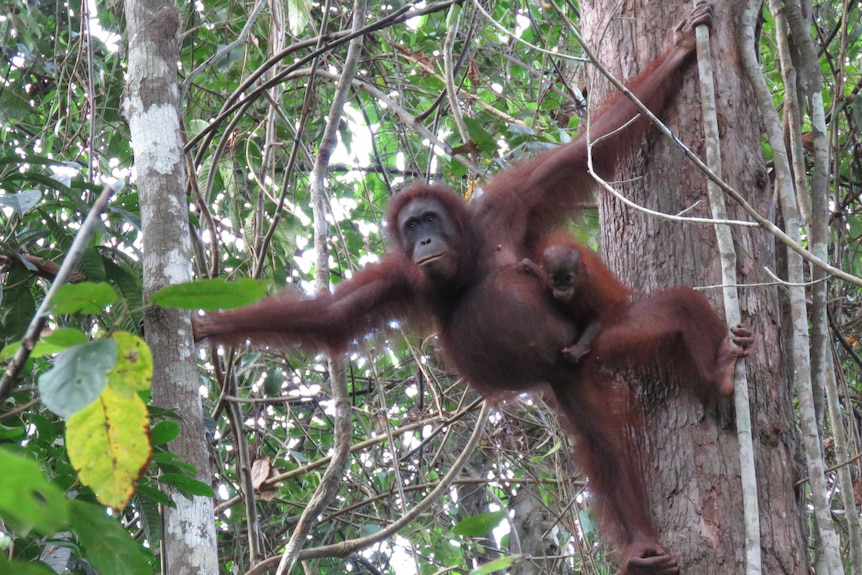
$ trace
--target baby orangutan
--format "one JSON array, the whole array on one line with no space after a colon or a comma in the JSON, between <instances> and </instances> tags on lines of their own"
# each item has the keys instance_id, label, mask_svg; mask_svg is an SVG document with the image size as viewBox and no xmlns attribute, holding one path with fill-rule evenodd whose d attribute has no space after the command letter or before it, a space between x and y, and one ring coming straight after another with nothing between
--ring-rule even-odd
<instances>
[{"instance_id":1,"label":"baby orangutan","mask_svg":"<svg viewBox=\"0 0 862 575\"><path fill-rule=\"evenodd\" d=\"M562 349L562 355L569 363L578 364L591 351L598 362L610 367L624 365L635 368L646 368L657 363L662 366L675 365L696 382L695 389L703 396L715 395L730 396L733 391L733 371L738 358L747 355L747 349L753 342L751 331L743 326L731 327L735 347L727 339L726 327L703 295L689 287L675 287L649 295L635 294L608 269L595 252L582 246L569 234L554 234L542 243L540 265L526 257L519 264L524 271L537 277L573 320L580 333L573 344Z\"/></svg>"},{"instance_id":2,"label":"baby orangutan","mask_svg":"<svg viewBox=\"0 0 862 575\"><path fill-rule=\"evenodd\" d=\"M532 273L544 283L556 300L562 304L567 313L575 322L581 331L574 344L562 350L564 358L575 365L590 351L590 345L601 329L601 317L606 317L626 304L631 293L601 261L595 252L585 249L568 236L554 235L542 253L541 266L528 258L523 259L520 264L526 272Z\"/></svg>"}]
</instances>

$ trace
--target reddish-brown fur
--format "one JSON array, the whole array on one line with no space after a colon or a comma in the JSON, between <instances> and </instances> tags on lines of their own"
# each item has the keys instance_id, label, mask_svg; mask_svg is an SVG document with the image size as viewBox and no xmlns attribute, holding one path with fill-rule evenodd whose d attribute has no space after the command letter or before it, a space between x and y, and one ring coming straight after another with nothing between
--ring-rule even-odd
<instances>
[{"instance_id":1,"label":"reddish-brown fur","mask_svg":"<svg viewBox=\"0 0 862 575\"><path fill-rule=\"evenodd\" d=\"M580 331L577 341L563 348L562 353L567 360L576 364L588 353L594 340L601 332L602 322L606 322L611 315L628 303L631 292L604 264L595 252L582 247L569 233L557 232L540 242L536 251L542 266L536 264L533 259L526 258L519 264L522 270L540 279L554 298L559 302Z\"/></svg>"},{"instance_id":2,"label":"reddish-brown fur","mask_svg":"<svg viewBox=\"0 0 862 575\"><path fill-rule=\"evenodd\" d=\"M578 404L571 402L573 394L554 389L557 410L583 420L571 430L587 440L577 443L578 455L592 484L614 482L614 473L634 474L633 455L627 452L627 441L620 434L625 425L637 425L638 414L633 411L630 390L614 383L608 372L622 368L675 367L681 383L705 398L728 396L733 392L733 370L738 359L753 341L749 330L739 325L732 329L737 347L729 344L726 327L702 294L687 287L673 288L649 295L634 293L611 272L596 253L580 244L568 232L557 232L539 243L531 259L524 259L515 267L527 275L537 277L579 329L575 344L564 347L560 352L568 363L580 366ZM647 532L641 538L624 532L624 572L630 574L678 573L676 562ZM651 522L643 508L620 508L621 503L643 500L643 483L634 481L617 483L623 494L616 497L596 497L595 511L601 523L623 514L630 514L629 523L648 530ZM614 463L607 458L608 452L618 454ZM570 292L559 293L561 287L571 288ZM593 417L593 421L585 426L583 421Z\"/></svg>"},{"instance_id":3,"label":"reddish-brown fur","mask_svg":"<svg viewBox=\"0 0 862 575\"><path fill-rule=\"evenodd\" d=\"M548 290L553 291L552 281L546 270L573 272L574 292L565 302L557 298L582 332L597 323L601 328L597 336L588 345L597 362L616 368L624 365L636 369L657 366L673 366L683 377L683 382L702 397L729 396L733 393L733 371L737 360L752 342L750 331L739 325L731 329L738 347L729 345L725 324L715 313L704 295L688 287L677 287L650 294L635 294L618 280L596 253L580 244L569 233L555 233L540 244L538 253L542 254L542 266L537 274ZM563 354L572 355L572 345L563 349ZM576 258L563 257L570 251L578 253ZM566 270L568 265L576 265L576 270ZM526 271L536 273L532 267Z\"/></svg>"},{"instance_id":4,"label":"reddish-brown fur","mask_svg":"<svg viewBox=\"0 0 862 575\"><path fill-rule=\"evenodd\" d=\"M627 397L614 387L592 352L577 366L563 360L560 350L576 338L578 325L547 296L541 282L517 269L516 262L535 255L536 246L593 192L587 169L588 139L582 134L574 141L503 172L484 187L484 194L469 205L442 186L417 185L392 200L387 223L393 249L376 264L369 265L328 292L304 301L276 295L246 308L194 317L195 339L232 344L297 345L339 352L376 330L385 329L392 319L434 321L447 359L481 393L493 400L513 392L549 388L561 418L577 436L578 449L595 498L601 503L602 515L622 529L623 573L678 573L675 561L659 544L644 504L641 484L631 462L620 427L630 419ZM638 112L629 100L618 95L604 105L589 125L591 141L608 136L591 148L597 168L607 174L622 153L637 145L649 126L643 118L628 123ZM693 29L690 22L677 28L672 46L630 83L630 89L653 111L659 111L681 76L681 67L694 51ZM426 222L442 220L441 235L433 238L447 249L418 259L413 251L424 243L403 238ZM690 20L711 24L711 5L699 4ZM428 220L413 218L420 208L434 212ZM615 352L610 340L602 353Z\"/></svg>"},{"instance_id":5,"label":"reddish-brown fur","mask_svg":"<svg viewBox=\"0 0 862 575\"><path fill-rule=\"evenodd\" d=\"M605 317L617 310L629 301L632 290L623 284L605 264L597 253L583 246L570 234L566 232L557 232L545 238L539 243L538 254L544 254L551 245L561 245L578 252L581 264L582 282L578 291L577 297L565 303L568 311L583 321L590 319L595 315ZM543 265L548 263L542 260Z\"/></svg>"}]
</instances>

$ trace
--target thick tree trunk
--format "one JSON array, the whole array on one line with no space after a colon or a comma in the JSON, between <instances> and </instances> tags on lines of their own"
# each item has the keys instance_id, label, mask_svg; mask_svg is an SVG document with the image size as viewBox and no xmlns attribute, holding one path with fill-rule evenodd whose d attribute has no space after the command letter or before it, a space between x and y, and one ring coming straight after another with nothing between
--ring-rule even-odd
<instances>
[{"instance_id":1,"label":"thick tree trunk","mask_svg":"<svg viewBox=\"0 0 862 575\"><path fill-rule=\"evenodd\" d=\"M650 509L663 544L680 559L681 571L700 575L745 573L745 550L737 441L732 403L709 407L686 394L668 393L647 379L640 397L648 413L645 430L633 433L641 455ZM763 573L807 574L807 547L795 486L798 476L798 440L792 412L791 394L782 355L777 288L771 287L742 287L739 296L744 320L756 333L756 345L746 362L750 391L759 495ZM677 285L716 286L722 282L715 233L711 226L667 221L630 209L604 191L599 193L603 256L614 271L633 288L649 292ZM758 115L751 92L740 71L732 4L717 3L712 41L723 168L726 180L765 216L774 213L769 182L761 152ZM620 79L631 77L670 42L672 27L691 12L692 2L631 0L621 5L616 2L592 0L581 3L586 42L597 49L599 59ZM614 185L626 197L643 206L669 214L710 217L705 179L668 138L651 133L642 152L624 161L617 178L631 181ZM685 144L703 158L703 131L694 62L663 118ZM732 230L738 254L738 284L769 284L765 269L775 269L775 241L764 232L747 227ZM593 109L608 91L608 82L591 70L589 92ZM705 291L721 314L722 308L720 289ZM729 202L730 217L745 219L738 207Z\"/></svg>"},{"instance_id":2,"label":"thick tree trunk","mask_svg":"<svg viewBox=\"0 0 862 575\"><path fill-rule=\"evenodd\" d=\"M129 64L124 113L130 126L142 215L144 290L145 297L166 285L191 281L191 272L188 227L188 206L184 191L185 183L180 132L177 77L180 19L174 2L162 0L126 0ZM195 466L199 480L209 484L212 478L204 429L190 318L186 312L148 307L144 316L146 339L152 351L154 363L153 402L167 409L175 409L181 420L182 434L170 443L170 449L183 461ZM164 507L163 572L171 575L214 574L219 572L212 499L203 497L187 498L177 493L171 493L175 507Z\"/></svg>"}]
</instances>

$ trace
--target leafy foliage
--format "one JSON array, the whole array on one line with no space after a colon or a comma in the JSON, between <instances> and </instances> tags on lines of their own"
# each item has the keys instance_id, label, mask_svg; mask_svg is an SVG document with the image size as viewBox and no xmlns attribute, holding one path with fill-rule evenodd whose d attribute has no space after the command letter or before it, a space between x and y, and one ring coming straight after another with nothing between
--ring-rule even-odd
<instances>
[{"instance_id":1,"label":"leafy foliage","mask_svg":"<svg viewBox=\"0 0 862 575\"><path fill-rule=\"evenodd\" d=\"M324 361L301 351L244 350L225 355L201 355L201 386L214 473L211 484L195 480L193 469L171 453L169 441L179 435L183 414L148 405L147 349L137 337L143 314L141 209L133 186L114 200L41 339L14 390L0 406L0 572L43 573L51 536L76 549L63 566L73 573L150 573L162 534L159 507L173 504L168 492L216 498L220 564L225 573L250 569L249 531L259 534L259 556L276 556L317 486L333 446L333 409ZM343 280L385 248L382 211L388 199L413 178L433 178L469 196L484 178L513 162L572 137L585 106L582 51L570 30L574 11L558 12L548 3L497 1L483 13L467 3L450 15L448 3L378 3L369 12L362 56L327 177L331 282ZM286 285L310 292L315 268L308 182L351 27L349 4L288 1L285 14L254 11L256 2L203 1L181 4L182 122L187 138L191 238L198 276L229 278L223 285L164 292L147 302L196 308L234 307ZM133 160L128 129L120 116L124 67L122 2L101 5L91 21L65 4L12 1L0 8L4 67L0 91L0 333L0 361L9 362L102 182L131 175ZM585 486L570 464L568 440L533 399L503 408L467 469L432 508L401 531L343 559L331 554L305 562L308 572L434 573L453 566L456 573L488 572L524 561L526 542L512 537L511 509L518 494L531 493L552 518L540 540L553 572L612 573L581 495ZM474 397L440 361L433 340L401 333L397 326L348 358L353 420L351 460L337 498L309 538L316 547L376 534L423 498L444 476L475 426ZM842 19L840 3L815 6L833 147L832 260L846 271L862 276L860 185L862 181L859 12L855 4ZM859 412L862 327L859 289L837 282L830 284L847 414ZM441 48L454 21L454 77L468 134L460 134L446 93ZM766 10L759 54L778 103L783 90L774 41L775 24ZM268 477L258 489L274 496L245 505L242 462L269 461ZM579 229L585 243L597 244L593 215L587 213ZM857 423L847 415L857 452L862 445ZM152 448L144 436L151 419ZM133 497L129 486L143 472ZM105 505L122 510L109 518ZM239 405L239 419L226 405Z\"/></svg>"}]
</instances>

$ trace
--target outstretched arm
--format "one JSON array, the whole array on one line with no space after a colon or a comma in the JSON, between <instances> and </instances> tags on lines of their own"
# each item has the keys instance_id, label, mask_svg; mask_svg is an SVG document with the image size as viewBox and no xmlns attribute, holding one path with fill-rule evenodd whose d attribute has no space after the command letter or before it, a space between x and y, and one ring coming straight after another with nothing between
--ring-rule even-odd
<instances>
[{"instance_id":1,"label":"outstretched arm","mask_svg":"<svg viewBox=\"0 0 862 575\"><path fill-rule=\"evenodd\" d=\"M509 232L515 222L524 222L523 233L542 234L559 225L564 218L592 195L593 185L587 171L589 148L592 144L593 165L600 174L609 174L624 153L640 144L642 135L649 129L649 120L639 116L639 110L631 100L617 92L606 101L592 118L588 130L583 130L575 140L509 170L487 184L485 196L480 199L485 217L497 218ZM677 89L684 65L694 53L695 39L694 28L700 24L711 25L713 14L712 0L704 0L695 7L689 18L679 24L674 31L672 45L626 85L647 108L657 114L661 111L670 95ZM527 216L516 217L516 211Z\"/></svg>"},{"instance_id":2,"label":"outstretched arm","mask_svg":"<svg viewBox=\"0 0 862 575\"><path fill-rule=\"evenodd\" d=\"M281 292L250 306L234 310L192 316L195 341L208 340L212 342L241 346L247 344L283 347L296 344L315 350L343 351L356 339L380 329L385 329L390 321L423 314L423 302L418 289L418 280L404 258L389 254L379 263L366 266L350 279L340 283L332 294L322 293L312 299L300 299L287 292Z\"/></svg>"},{"instance_id":3,"label":"outstretched arm","mask_svg":"<svg viewBox=\"0 0 862 575\"><path fill-rule=\"evenodd\" d=\"M649 121L641 115L635 104L621 93L615 92L613 96L604 103L592 119L588 130L582 130L577 139L567 146L557 149L530 174L527 187L535 194L540 209L547 209L567 199L556 197L558 188L564 188L567 181L586 172L589 145L593 145L592 153L594 166L600 173L606 174L612 170L621 155L629 149L640 144L642 135L649 129ZM629 89L651 112L660 113L669 96L678 88L683 66L695 52L695 27L702 24L711 25L713 16L713 6L711 1L703 1L695 7L690 17L679 24L674 31L672 45L634 78L626 82Z\"/></svg>"}]
</instances>

